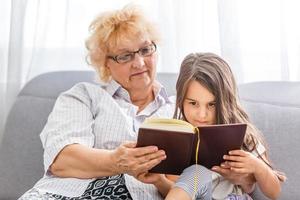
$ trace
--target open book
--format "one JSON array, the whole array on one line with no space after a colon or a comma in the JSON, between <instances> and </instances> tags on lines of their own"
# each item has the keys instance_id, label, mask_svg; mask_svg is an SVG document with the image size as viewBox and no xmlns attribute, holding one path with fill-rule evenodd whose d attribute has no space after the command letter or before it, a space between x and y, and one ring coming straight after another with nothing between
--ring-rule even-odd
<instances>
[{"instance_id":1,"label":"open book","mask_svg":"<svg viewBox=\"0 0 300 200\"><path fill-rule=\"evenodd\" d=\"M166 152L167 158L149 171L155 173L172 174L177 175L181 174L184 169L191 165L197 163L210 169L212 166L219 165L223 162L223 155L228 154L228 151L241 148L246 130L247 125L242 123L236 124L210 125L198 127L194 127L189 123L182 120L154 118L151 118L144 121L139 130L137 142L137 147L154 145Z\"/></svg>"}]
</instances>

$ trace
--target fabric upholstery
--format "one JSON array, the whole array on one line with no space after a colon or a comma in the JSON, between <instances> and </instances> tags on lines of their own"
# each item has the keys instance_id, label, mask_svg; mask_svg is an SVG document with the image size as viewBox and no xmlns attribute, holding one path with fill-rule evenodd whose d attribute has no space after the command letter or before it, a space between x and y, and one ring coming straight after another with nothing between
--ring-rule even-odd
<instances>
[{"instance_id":1,"label":"fabric upholstery","mask_svg":"<svg viewBox=\"0 0 300 200\"><path fill-rule=\"evenodd\" d=\"M282 190L282 194L280 198L285 200L292 199L299 199L300 195L299 187L300 179L300 173L299 169L300 163L300 144L299 146L300 138L300 82L256 82L241 85L239 86L240 96L246 109L249 114L252 121L261 131L269 147L271 159L275 168L286 173L288 179L283 185ZM255 199L265 199L256 191L254 195Z\"/></svg>"},{"instance_id":2,"label":"fabric upholstery","mask_svg":"<svg viewBox=\"0 0 300 200\"><path fill-rule=\"evenodd\" d=\"M83 81L90 82L96 79L93 72L89 71L66 71L64 72L53 72L40 75L27 83L20 93L8 116L0 149L0 200L9 200L16 199L27 190L31 188L38 179L43 175L42 148L39 135L47 120L47 118L53 107L55 100L60 93L72 87L75 83ZM296 199L300 197L300 192L296 189L300 182L299 160L300 154L300 136L299 132L300 128L300 83L276 82L261 82L259 83L250 83L239 86L240 96L252 120L263 133L271 149L271 157L274 162L276 167L286 173L288 177L288 181L284 184L281 199ZM167 89L170 95L174 95L177 74L158 74L158 79ZM254 199L264 199L257 190L254 194Z\"/></svg>"}]
</instances>

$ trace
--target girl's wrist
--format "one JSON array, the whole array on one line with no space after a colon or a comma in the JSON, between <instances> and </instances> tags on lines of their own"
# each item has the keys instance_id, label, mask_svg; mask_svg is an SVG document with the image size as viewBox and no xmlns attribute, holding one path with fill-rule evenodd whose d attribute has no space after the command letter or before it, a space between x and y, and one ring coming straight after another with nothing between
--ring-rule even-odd
<instances>
[{"instance_id":1,"label":"girl's wrist","mask_svg":"<svg viewBox=\"0 0 300 200\"><path fill-rule=\"evenodd\" d=\"M165 197L171 189L173 187L174 183L174 182L170 180L164 175L162 175L160 179L156 182L155 181L154 185L159 191L163 197Z\"/></svg>"},{"instance_id":2,"label":"girl's wrist","mask_svg":"<svg viewBox=\"0 0 300 200\"><path fill-rule=\"evenodd\" d=\"M161 174L160 174L158 179L156 179L158 180L153 183L155 186L159 186L164 184L164 182L165 184L167 180L165 179L167 179L165 175Z\"/></svg>"},{"instance_id":3,"label":"girl's wrist","mask_svg":"<svg viewBox=\"0 0 300 200\"><path fill-rule=\"evenodd\" d=\"M254 175L255 174L251 173L247 175L243 180L241 185L240 186L242 187L243 191L245 191L247 193L251 193L254 189L255 184L256 180Z\"/></svg>"},{"instance_id":4,"label":"girl's wrist","mask_svg":"<svg viewBox=\"0 0 300 200\"><path fill-rule=\"evenodd\" d=\"M153 184L157 187L159 187L157 188L164 186L162 187L166 187L166 186L171 188L173 184L173 181L169 180L164 174L161 174L160 178Z\"/></svg>"},{"instance_id":5,"label":"girl's wrist","mask_svg":"<svg viewBox=\"0 0 300 200\"><path fill-rule=\"evenodd\" d=\"M255 167L254 174L255 178L258 179L255 177L264 177L262 176L266 175L266 170L268 170L268 166L262 161L263 160L257 159L258 161Z\"/></svg>"}]
</instances>

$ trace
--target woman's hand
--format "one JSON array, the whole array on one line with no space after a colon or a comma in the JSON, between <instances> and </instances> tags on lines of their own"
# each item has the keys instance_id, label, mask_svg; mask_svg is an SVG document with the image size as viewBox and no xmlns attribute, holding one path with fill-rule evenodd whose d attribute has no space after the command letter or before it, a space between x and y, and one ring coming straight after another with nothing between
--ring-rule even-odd
<instances>
[{"instance_id":1,"label":"woman's hand","mask_svg":"<svg viewBox=\"0 0 300 200\"><path fill-rule=\"evenodd\" d=\"M162 150L157 150L159 149L155 146L151 146L135 148L136 146L136 142L125 142L112 152L112 159L115 164L115 171L119 174L125 173L136 177L140 174L146 172L158 164L163 160L166 158L165 152Z\"/></svg>"}]
</instances>

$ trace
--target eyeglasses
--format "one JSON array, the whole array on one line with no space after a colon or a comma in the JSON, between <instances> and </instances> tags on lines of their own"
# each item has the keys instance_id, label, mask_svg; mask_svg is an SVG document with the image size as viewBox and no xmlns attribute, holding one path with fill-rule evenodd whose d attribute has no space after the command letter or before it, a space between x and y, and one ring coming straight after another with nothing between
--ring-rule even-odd
<instances>
[{"instance_id":1,"label":"eyeglasses","mask_svg":"<svg viewBox=\"0 0 300 200\"><path fill-rule=\"evenodd\" d=\"M153 41L150 45L143 47L136 51L132 52L127 52L119 55L113 56L107 56L107 58L111 59L120 64L126 63L132 61L134 58L136 53L138 53L140 56L145 57L151 56L156 50L157 48L155 43Z\"/></svg>"}]
</instances>

